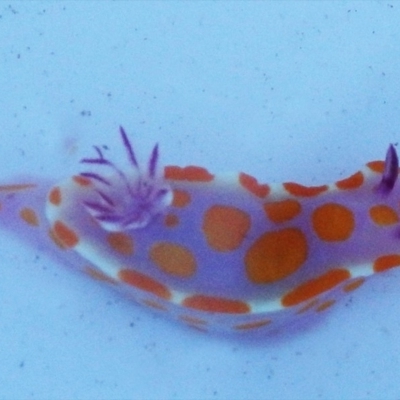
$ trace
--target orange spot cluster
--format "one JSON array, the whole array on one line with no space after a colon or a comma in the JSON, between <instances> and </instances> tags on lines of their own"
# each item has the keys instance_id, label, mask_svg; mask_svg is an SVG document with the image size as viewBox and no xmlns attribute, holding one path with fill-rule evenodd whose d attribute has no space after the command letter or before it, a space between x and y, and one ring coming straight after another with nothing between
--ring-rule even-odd
<instances>
[{"instance_id":1,"label":"orange spot cluster","mask_svg":"<svg viewBox=\"0 0 400 400\"><path fill-rule=\"evenodd\" d=\"M295 312L298 314L302 314L309 311L313 310L316 312L322 312L333 306L337 300L333 299L322 300L316 297L315 297L310 300L306 300L304 305ZM365 282L365 278L358 278L350 280L342 286L343 291L347 293L357 289ZM325 291L329 292L330 288Z\"/></svg>"},{"instance_id":2,"label":"orange spot cluster","mask_svg":"<svg viewBox=\"0 0 400 400\"><path fill-rule=\"evenodd\" d=\"M150 250L150 259L163 271L171 275L184 278L190 277L196 272L197 264L195 258L190 250L181 245L169 242L158 242L153 245Z\"/></svg>"},{"instance_id":3,"label":"orange spot cluster","mask_svg":"<svg viewBox=\"0 0 400 400\"><path fill-rule=\"evenodd\" d=\"M265 232L254 241L245 254L245 266L248 279L255 284L263 284L276 282L289 276L300 269L308 257L308 242L303 232L296 228L286 228L278 230ZM251 227L251 216L239 208L223 205L213 205L203 214L202 231L209 246L214 250L221 252L233 251L241 246ZM345 268L335 268L290 290L281 299L281 303L285 308L301 304L303 308L299 312L312 308L316 311L323 311L334 304L336 300L319 300L318 296L345 282L342 287L344 292L355 290L363 284L366 278L357 278L350 281L351 273ZM323 204L315 208L311 216L311 225L318 238L327 242L346 241L353 234L355 227L355 218L353 212L345 206L333 202ZM164 241L154 243L150 249L149 254L151 261L167 274L181 278L188 278L194 275L198 267L195 257L191 250L179 244ZM251 306L243 300L200 294L186 296L180 304L184 307L209 313L246 314L251 313ZM123 268L118 273L118 278L123 282L163 300L171 301L172 297L170 289L163 283L148 275L130 268ZM268 219L277 224L288 222L297 217L302 211L301 200L290 198L285 200L263 203L263 209ZM164 171L166 179L193 182L211 182L215 177L204 168L195 166L181 167L167 166ZM74 248L79 242L79 235L75 230L59 219L53 224L50 234L56 244L63 248ZM127 233L113 232L107 234L107 244L118 253L130 257L135 251L133 239ZM399 223L399 217L395 210L383 204L370 207L370 217L375 224L384 226ZM290 195L298 197L315 197L328 190L329 186L305 186L292 182L287 182L282 185ZM239 173L239 182L242 187L259 198L264 198L270 194L270 187L266 184L261 184L251 175ZM394 267L400 267L400 254L389 254L376 259L373 265L374 272L381 272ZM336 187L341 190L349 190L361 187L365 179L363 173L360 171L335 183ZM174 189L172 206L179 208L187 207L192 202L191 193L180 189ZM232 326L237 330L247 330L259 328L270 324L272 319L265 318L257 320L251 320ZM20 216L26 223L34 226L40 223L36 214L31 208L21 209ZM59 206L62 202L62 195L60 187L55 187L48 193L48 200L52 205ZM86 267L86 272L96 279L108 281L112 283L118 282L92 267ZM201 327L209 323L205 320L187 315L179 318L190 325ZM179 217L171 213L164 216L164 226L173 227L179 224ZM372 171L382 173L384 169L384 161L375 161L367 164ZM74 176L73 181L81 186L91 185L90 179L80 176ZM151 307L166 310L164 306L152 300L142 301ZM30 185L20 185L23 189Z\"/></svg>"},{"instance_id":4,"label":"orange spot cluster","mask_svg":"<svg viewBox=\"0 0 400 400\"><path fill-rule=\"evenodd\" d=\"M298 200L290 199L286 200L266 203L263 206L264 210L267 215L269 219L275 223L281 223L286 222L291 220L301 213L301 205Z\"/></svg>"},{"instance_id":5,"label":"orange spot cluster","mask_svg":"<svg viewBox=\"0 0 400 400\"><path fill-rule=\"evenodd\" d=\"M118 253L123 254L121 255L129 256L133 254L134 250L134 246L132 238L128 235L124 233L120 232L112 232L107 235L107 241L110 247Z\"/></svg>"},{"instance_id":6,"label":"orange spot cluster","mask_svg":"<svg viewBox=\"0 0 400 400\"><path fill-rule=\"evenodd\" d=\"M185 307L191 308L207 312L217 313L241 314L250 312L250 308L248 304L240 300L227 299L222 297L217 297L202 295L194 295L183 299L182 305Z\"/></svg>"},{"instance_id":7,"label":"orange spot cluster","mask_svg":"<svg viewBox=\"0 0 400 400\"><path fill-rule=\"evenodd\" d=\"M234 207L219 205L214 205L208 209L205 213L203 221L202 229L207 241L208 245L215 250L222 252L235 250L241 245L251 225L251 221L250 217L246 212Z\"/></svg>"},{"instance_id":8,"label":"orange spot cluster","mask_svg":"<svg viewBox=\"0 0 400 400\"><path fill-rule=\"evenodd\" d=\"M316 186L305 186L297 183L291 182L287 182L283 184L283 185L287 192L294 196L303 197L312 197L317 196L322 193L328 190L328 185Z\"/></svg>"},{"instance_id":9,"label":"orange spot cluster","mask_svg":"<svg viewBox=\"0 0 400 400\"><path fill-rule=\"evenodd\" d=\"M209 182L214 179L214 175L208 172L208 170L202 167L194 166L181 167L177 166L166 166L164 169L164 178L166 179L183 181L202 182Z\"/></svg>"},{"instance_id":10,"label":"orange spot cluster","mask_svg":"<svg viewBox=\"0 0 400 400\"><path fill-rule=\"evenodd\" d=\"M377 258L374 262L373 267L374 272L382 272L392 268L399 267L400 265L400 254L389 254Z\"/></svg>"},{"instance_id":11,"label":"orange spot cluster","mask_svg":"<svg viewBox=\"0 0 400 400\"><path fill-rule=\"evenodd\" d=\"M288 307L297 305L303 302L330 290L344 281L350 278L350 273L347 269L337 268L336 269L332 269L316 278L310 280L301 284L283 296L281 302L284 307Z\"/></svg>"},{"instance_id":12,"label":"orange spot cluster","mask_svg":"<svg viewBox=\"0 0 400 400\"><path fill-rule=\"evenodd\" d=\"M337 181L336 184L337 188L341 189L342 190L347 190L356 189L360 187L364 182L364 176L361 171L358 171L358 172L354 174L347 178Z\"/></svg>"},{"instance_id":13,"label":"orange spot cluster","mask_svg":"<svg viewBox=\"0 0 400 400\"><path fill-rule=\"evenodd\" d=\"M75 247L79 242L79 238L78 234L64 223L61 221L57 220L54 224L52 230L58 240L62 243L64 247L69 248Z\"/></svg>"},{"instance_id":14,"label":"orange spot cluster","mask_svg":"<svg viewBox=\"0 0 400 400\"><path fill-rule=\"evenodd\" d=\"M258 197L263 198L267 196L270 192L270 187L266 184L260 184L255 177L252 176L244 173L240 173L239 176L239 182L241 185L243 187L251 193Z\"/></svg>"},{"instance_id":15,"label":"orange spot cluster","mask_svg":"<svg viewBox=\"0 0 400 400\"><path fill-rule=\"evenodd\" d=\"M293 228L284 229L265 233L258 238L248 250L245 257L245 262L247 275L250 281L257 284L262 284L276 282L290 275L299 269L307 259L308 253L308 248L307 241L303 233L299 229Z\"/></svg>"},{"instance_id":16,"label":"orange spot cluster","mask_svg":"<svg viewBox=\"0 0 400 400\"><path fill-rule=\"evenodd\" d=\"M39 219L35 211L31 208L24 208L20 210L20 215L21 219L29 225L34 226L39 226Z\"/></svg>"},{"instance_id":17,"label":"orange spot cluster","mask_svg":"<svg viewBox=\"0 0 400 400\"><path fill-rule=\"evenodd\" d=\"M145 291L165 300L171 300L171 294L168 288L164 285L158 281L140 272L136 271L132 269L121 269L118 274L119 279L125 283L129 285L133 286L138 289Z\"/></svg>"},{"instance_id":18,"label":"orange spot cluster","mask_svg":"<svg viewBox=\"0 0 400 400\"><path fill-rule=\"evenodd\" d=\"M355 221L353 212L344 206L336 203L326 203L316 208L312 214L312 225L315 232L320 239L328 242L343 241L348 239L353 233L355 226Z\"/></svg>"},{"instance_id":19,"label":"orange spot cluster","mask_svg":"<svg viewBox=\"0 0 400 400\"><path fill-rule=\"evenodd\" d=\"M376 205L371 207L369 211L370 216L373 222L378 225L381 226L385 226L394 224L399 222L399 219L398 215L394 209L388 206L381 204L380 205Z\"/></svg>"}]
</instances>

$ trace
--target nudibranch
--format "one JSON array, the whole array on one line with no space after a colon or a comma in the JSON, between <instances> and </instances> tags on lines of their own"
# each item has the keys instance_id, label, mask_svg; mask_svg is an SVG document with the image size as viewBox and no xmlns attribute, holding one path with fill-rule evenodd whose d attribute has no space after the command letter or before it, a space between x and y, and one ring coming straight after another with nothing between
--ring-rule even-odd
<instances>
[{"instance_id":1,"label":"nudibranch","mask_svg":"<svg viewBox=\"0 0 400 400\"><path fill-rule=\"evenodd\" d=\"M31 230L29 235L39 228L46 243L60 254L71 254L79 268L92 277L120 288L139 303L165 314L201 330L243 332L274 328L298 318L328 309L343 295L360 287L368 276L400 266L399 187L396 183L399 172L398 159L394 146L390 144L385 161L368 162L363 169L348 177L328 185L306 186L297 183L265 184L245 173L226 176L210 173L207 169L196 166L179 167L173 166L160 167L158 146L154 147L146 166L141 169L125 130L119 130L129 163L129 170L125 171L107 157L101 148L95 147L96 157L82 159L84 171L51 188L28 182L0 186L0 222Z\"/></svg>"}]
</instances>

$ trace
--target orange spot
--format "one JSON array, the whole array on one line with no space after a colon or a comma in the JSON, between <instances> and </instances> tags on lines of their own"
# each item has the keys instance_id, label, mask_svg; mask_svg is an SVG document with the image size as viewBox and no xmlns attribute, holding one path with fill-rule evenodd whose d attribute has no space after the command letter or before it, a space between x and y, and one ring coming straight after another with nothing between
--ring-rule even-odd
<instances>
[{"instance_id":1,"label":"orange spot","mask_svg":"<svg viewBox=\"0 0 400 400\"><path fill-rule=\"evenodd\" d=\"M332 269L325 273L298 286L282 297L281 302L284 307L288 307L298 305L298 304L330 290L344 281L350 278L350 274L348 270L340 268ZM323 302L319 307L323 304Z\"/></svg>"},{"instance_id":2,"label":"orange spot","mask_svg":"<svg viewBox=\"0 0 400 400\"><path fill-rule=\"evenodd\" d=\"M167 214L164 219L164 225L170 228L177 226L179 223L179 219L177 215L171 214Z\"/></svg>"},{"instance_id":3,"label":"orange spot","mask_svg":"<svg viewBox=\"0 0 400 400\"><path fill-rule=\"evenodd\" d=\"M189 324L188 323L188 327L192 329L194 329L202 333L206 333L210 331L204 326Z\"/></svg>"},{"instance_id":4,"label":"orange spot","mask_svg":"<svg viewBox=\"0 0 400 400\"><path fill-rule=\"evenodd\" d=\"M383 226L394 224L398 222L399 222L399 218L396 212L391 207L384 205L375 205L377 206L372 206L369 211L370 216L374 223L378 225Z\"/></svg>"},{"instance_id":5,"label":"orange spot","mask_svg":"<svg viewBox=\"0 0 400 400\"><path fill-rule=\"evenodd\" d=\"M260 284L271 283L282 279L297 271L306 260L308 251L307 241L304 235L299 229L292 228L288 228L277 231L266 232L257 239L249 249L245 257L245 262L247 274L250 281Z\"/></svg>"},{"instance_id":6,"label":"orange spot","mask_svg":"<svg viewBox=\"0 0 400 400\"><path fill-rule=\"evenodd\" d=\"M88 178L83 176L77 175L76 176L72 176L74 177L72 178L74 182L81 186L90 186L91 184L91 180Z\"/></svg>"},{"instance_id":7,"label":"orange spot","mask_svg":"<svg viewBox=\"0 0 400 400\"><path fill-rule=\"evenodd\" d=\"M296 200L290 199L269 203L265 203L263 206L265 212L270 220L276 223L280 223L288 221L296 217L301 211L301 207L300 203Z\"/></svg>"},{"instance_id":8,"label":"orange spot","mask_svg":"<svg viewBox=\"0 0 400 400\"><path fill-rule=\"evenodd\" d=\"M384 161L371 161L366 164L367 167L374 172L379 173L384 173L385 163Z\"/></svg>"},{"instance_id":9,"label":"orange spot","mask_svg":"<svg viewBox=\"0 0 400 400\"><path fill-rule=\"evenodd\" d=\"M355 290L361 286L365 281L365 278L361 277L353 280L343 286L343 291L348 292L354 291Z\"/></svg>"},{"instance_id":10,"label":"orange spot","mask_svg":"<svg viewBox=\"0 0 400 400\"><path fill-rule=\"evenodd\" d=\"M316 196L320 194L328 189L328 185L316 186L305 186L292 182L288 182L283 184L284 188L291 194L295 196L306 197L312 197Z\"/></svg>"},{"instance_id":11,"label":"orange spot","mask_svg":"<svg viewBox=\"0 0 400 400\"><path fill-rule=\"evenodd\" d=\"M241 244L247 233L250 228L251 222L250 217L246 212L234 207L216 205L209 208L205 213L203 221L202 229L207 241L208 245L215 250L223 252L237 249Z\"/></svg>"},{"instance_id":12,"label":"orange spot","mask_svg":"<svg viewBox=\"0 0 400 400\"><path fill-rule=\"evenodd\" d=\"M33 209L29 208L24 208L20 210L20 217L29 225L34 226L38 226L39 224L39 220L36 213Z\"/></svg>"},{"instance_id":13,"label":"orange spot","mask_svg":"<svg viewBox=\"0 0 400 400\"><path fill-rule=\"evenodd\" d=\"M366 164L367 167L374 172L381 174L384 172L385 166L385 162L383 161L373 161ZM400 172L400 168L398 171Z\"/></svg>"},{"instance_id":14,"label":"orange spot","mask_svg":"<svg viewBox=\"0 0 400 400\"><path fill-rule=\"evenodd\" d=\"M331 307L336 301L332 299L333 300L328 300L323 302L316 307L316 311L319 312L321 312Z\"/></svg>"},{"instance_id":15,"label":"orange spot","mask_svg":"<svg viewBox=\"0 0 400 400\"><path fill-rule=\"evenodd\" d=\"M211 174L204 168L196 166L188 166L183 168L176 166L166 166L164 169L164 175L165 179L176 180L183 180L199 182L208 182L214 180L214 175Z\"/></svg>"},{"instance_id":16,"label":"orange spot","mask_svg":"<svg viewBox=\"0 0 400 400\"><path fill-rule=\"evenodd\" d=\"M364 181L364 175L360 171L356 173L347 178L337 181L336 184L337 187L342 190L347 190L359 188L363 183Z\"/></svg>"},{"instance_id":17,"label":"orange spot","mask_svg":"<svg viewBox=\"0 0 400 400\"><path fill-rule=\"evenodd\" d=\"M56 206L60 205L62 200L61 191L59 187L54 187L54 189L53 187L49 193L48 198L48 199L50 203Z\"/></svg>"},{"instance_id":18,"label":"orange spot","mask_svg":"<svg viewBox=\"0 0 400 400\"><path fill-rule=\"evenodd\" d=\"M161 311L167 311L167 307L155 301L147 299L146 299L142 301L142 305L143 304L151 308Z\"/></svg>"},{"instance_id":19,"label":"orange spot","mask_svg":"<svg viewBox=\"0 0 400 400\"><path fill-rule=\"evenodd\" d=\"M313 308L318 304L318 300L316 299L313 300L308 302L303 306L299 309L298 308L297 314L305 313L306 312Z\"/></svg>"},{"instance_id":20,"label":"orange spot","mask_svg":"<svg viewBox=\"0 0 400 400\"><path fill-rule=\"evenodd\" d=\"M79 243L79 238L75 231L70 228L65 224L58 220L54 223L53 227L53 231L56 236L66 248L70 248L75 246Z\"/></svg>"},{"instance_id":21,"label":"orange spot","mask_svg":"<svg viewBox=\"0 0 400 400\"><path fill-rule=\"evenodd\" d=\"M182 315L184 316L180 316L179 319L189 324L190 325L206 325L208 324L207 321L203 320L204 319L197 318L190 316Z\"/></svg>"},{"instance_id":22,"label":"orange spot","mask_svg":"<svg viewBox=\"0 0 400 400\"><path fill-rule=\"evenodd\" d=\"M272 322L270 319L266 319L266 320L257 321L240 324L234 326L234 329L241 330L249 330L263 327L264 326L268 325Z\"/></svg>"},{"instance_id":23,"label":"orange spot","mask_svg":"<svg viewBox=\"0 0 400 400\"><path fill-rule=\"evenodd\" d=\"M373 265L373 270L376 272L382 272L395 267L399 267L400 265L400 254L390 254L388 255L382 256L376 259Z\"/></svg>"},{"instance_id":24,"label":"orange spot","mask_svg":"<svg viewBox=\"0 0 400 400\"><path fill-rule=\"evenodd\" d=\"M130 269L123 269L118 272L118 276L120 280L124 282L141 290L151 293L156 296L166 300L168 300L171 298L171 294L169 290L166 286L154 279L146 275L134 270Z\"/></svg>"},{"instance_id":25,"label":"orange spot","mask_svg":"<svg viewBox=\"0 0 400 400\"><path fill-rule=\"evenodd\" d=\"M115 284L118 282L116 281L107 275L100 271L96 269L91 266L86 266L84 270L90 277L96 280L113 284Z\"/></svg>"},{"instance_id":26,"label":"orange spot","mask_svg":"<svg viewBox=\"0 0 400 400\"><path fill-rule=\"evenodd\" d=\"M196 271L196 261L191 251L184 247L173 243L165 242L158 242L153 245L150 250L150 259L163 271L172 275L185 278L193 275Z\"/></svg>"},{"instance_id":27,"label":"orange spot","mask_svg":"<svg viewBox=\"0 0 400 400\"><path fill-rule=\"evenodd\" d=\"M23 190L31 189L37 187L37 185L35 184L12 184L8 185L0 185L0 191L6 191L13 192Z\"/></svg>"},{"instance_id":28,"label":"orange spot","mask_svg":"<svg viewBox=\"0 0 400 400\"><path fill-rule=\"evenodd\" d=\"M191 197L189 193L188 192L183 190L175 189L173 192L173 197L172 206L182 208L182 207L186 207L190 202L191 201Z\"/></svg>"},{"instance_id":29,"label":"orange spot","mask_svg":"<svg viewBox=\"0 0 400 400\"><path fill-rule=\"evenodd\" d=\"M242 301L223 298L219 297L215 297L202 295L194 295L183 300L182 305L186 307L195 309L207 312L237 314L250 312L250 308L247 303Z\"/></svg>"},{"instance_id":30,"label":"orange spot","mask_svg":"<svg viewBox=\"0 0 400 400\"><path fill-rule=\"evenodd\" d=\"M56 235L53 229L49 229L48 234L49 238L53 241L55 245L61 249L65 250L66 248L66 247L60 240Z\"/></svg>"},{"instance_id":31,"label":"orange spot","mask_svg":"<svg viewBox=\"0 0 400 400\"><path fill-rule=\"evenodd\" d=\"M182 168L178 166L174 166L170 165L172 166L165 166L164 169L164 177L165 179L178 180L184 180L184 177L183 168Z\"/></svg>"},{"instance_id":32,"label":"orange spot","mask_svg":"<svg viewBox=\"0 0 400 400\"><path fill-rule=\"evenodd\" d=\"M255 177L252 176L244 173L240 173L239 176L239 181L242 186L250 192L258 197L262 198L268 195L270 191L269 185L265 184L260 184Z\"/></svg>"},{"instance_id":33,"label":"orange spot","mask_svg":"<svg viewBox=\"0 0 400 400\"><path fill-rule=\"evenodd\" d=\"M327 203L316 208L312 215L312 220L313 228L319 238L325 241L342 241L348 239L353 232L355 225L354 215L350 210L342 205L334 203Z\"/></svg>"},{"instance_id":34,"label":"orange spot","mask_svg":"<svg viewBox=\"0 0 400 400\"><path fill-rule=\"evenodd\" d=\"M113 249L117 252L126 256L132 255L134 250L134 247L133 242L131 237L124 233L120 232L112 232L107 235L107 241L111 248Z\"/></svg>"}]
</instances>

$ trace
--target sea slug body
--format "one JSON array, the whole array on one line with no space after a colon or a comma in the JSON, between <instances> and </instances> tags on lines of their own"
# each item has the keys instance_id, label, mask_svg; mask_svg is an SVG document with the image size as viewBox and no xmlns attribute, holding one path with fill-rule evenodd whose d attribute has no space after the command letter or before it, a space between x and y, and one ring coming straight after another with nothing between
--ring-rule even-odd
<instances>
[{"instance_id":1,"label":"sea slug body","mask_svg":"<svg viewBox=\"0 0 400 400\"><path fill-rule=\"evenodd\" d=\"M160 166L158 145L154 147L145 169L139 166L132 146L124 130L120 127L120 134L131 169L123 171L96 146L96 157L82 159L85 171L43 191L38 185L27 182L0 186L1 205L0 214L8 214L3 223L12 225L16 219L25 230L40 228L52 248L58 253L73 254L80 269L97 279L120 288L140 303L201 330L246 332L279 327L301 317L326 310L342 296L360 287L368 276L400 266L399 187L396 183L399 171L395 147L390 144L385 161L368 162L363 169L348 177L330 184L311 187L292 182L280 184L266 184L243 172L224 177L197 166Z\"/></svg>"}]
</instances>

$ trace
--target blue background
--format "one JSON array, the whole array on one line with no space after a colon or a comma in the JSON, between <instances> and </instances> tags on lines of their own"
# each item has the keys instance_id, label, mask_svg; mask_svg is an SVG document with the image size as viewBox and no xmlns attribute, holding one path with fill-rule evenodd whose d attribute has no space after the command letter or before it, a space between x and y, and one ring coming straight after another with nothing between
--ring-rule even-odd
<instances>
[{"instance_id":1,"label":"blue background","mask_svg":"<svg viewBox=\"0 0 400 400\"><path fill-rule=\"evenodd\" d=\"M92 153L92 144L106 144L117 152L119 147L118 124L128 131L142 160L146 159L155 141L160 143L163 164L201 164L214 172L243 170L269 182L295 180L305 184L320 184L346 177L370 160L383 158L389 142L396 143L400 137L400 3L395 1L145 2L28 2L0 2L0 165L3 179L26 172L56 181L77 172L79 159ZM235 339L199 333L152 314L110 290L53 262L44 252L30 247L0 232L0 399L118 399L122 398L151 399L398 399L400 395L400 342L399 271L392 271L369 280L364 286L310 325L288 327L287 333L253 341L244 337Z\"/></svg>"}]
</instances>

